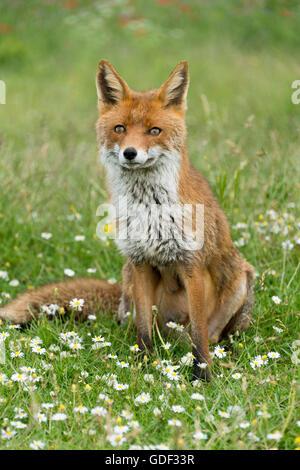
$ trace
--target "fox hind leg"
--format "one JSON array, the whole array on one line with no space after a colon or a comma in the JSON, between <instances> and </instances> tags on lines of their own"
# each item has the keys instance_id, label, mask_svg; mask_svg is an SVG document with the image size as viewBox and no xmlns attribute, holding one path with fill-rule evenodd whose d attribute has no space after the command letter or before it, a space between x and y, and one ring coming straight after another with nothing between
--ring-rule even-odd
<instances>
[{"instance_id":1,"label":"fox hind leg","mask_svg":"<svg viewBox=\"0 0 300 470\"><path fill-rule=\"evenodd\" d=\"M132 301L132 299L123 291L121 296L119 305L118 310L118 322L121 326L122 325L125 323L127 317L127 313L131 311Z\"/></svg>"},{"instance_id":2,"label":"fox hind leg","mask_svg":"<svg viewBox=\"0 0 300 470\"><path fill-rule=\"evenodd\" d=\"M122 280L123 278L122 287L122 294L120 300L118 311L118 324L124 324L127 316L127 312L131 311L132 304L133 298L133 285L134 281L133 276L133 266L130 261L127 261L123 267L122 272Z\"/></svg>"},{"instance_id":3,"label":"fox hind leg","mask_svg":"<svg viewBox=\"0 0 300 470\"><path fill-rule=\"evenodd\" d=\"M247 273L247 294L245 302L242 306L231 319L225 327L220 335L220 339L224 338L231 334L235 333L237 331L241 332L246 330L249 327L251 315L251 311L253 307L254 303L254 290L252 277L248 271Z\"/></svg>"}]
</instances>

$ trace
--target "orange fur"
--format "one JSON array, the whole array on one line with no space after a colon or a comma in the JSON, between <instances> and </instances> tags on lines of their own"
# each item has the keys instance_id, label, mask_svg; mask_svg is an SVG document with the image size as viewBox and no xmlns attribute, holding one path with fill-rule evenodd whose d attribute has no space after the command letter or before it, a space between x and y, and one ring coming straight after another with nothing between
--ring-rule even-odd
<instances>
[{"instance_id":1,"label":"orange fur","mask_svg":"<svg viewBox=\"0 0 300 470\"><path fill-rule=\"evenodd\" d=\"M69 303L73 297L86 299L82 317L98 309L116 311L119 304L119 318L122 322L126 312L135 304L139 348L152 350L152 305L158 305L161 324L174 320L190 326L191 336L195 359L194 376L210 381L210 370L197 367L198 362L210 363L208 340L218 342L224 335L248 328L251 309L253 305L253 285L254 271L252 266L246 262L232 241L226 217L212 193L209 184L202 174L191 166L187 153L185 119L186 101L189 79L187 62L181 62L159 89L141 93L131 90L109 62L102 60L99 64L96 82L98 94L100 116L96 126L99 147L110 167L110 192L117 197L122 188L123 177L133 196L142 202L150 198L158 205L162 204L159 193L170 195L180 204L205 205L204 242L203 248L188 252L183 260L180 250L175 255L171 248L164 259L164 252L156 255L155 249L148 251L147 243L138 247L141 251L140 258L135 258L135 244L123 269L123 287L117 284L112 286L98 280L79 280L47 285L34 291L23 294L0 310L0 317L19 323L24 323L39 312L41 304L57 303L70 312ZM145 162L137 161L141 169L132 170L124 158L124 148L138 149L137 158L144 158ZM168 163L167 171L161 166L161 172L142 165L164 165L164 157ZM152 174L157 174L158 181L151 181L150 189L146 187ZM118 174L120 186L113 180L115 170ZM161 131L155 135L150 132L153 127ZM116 132L115 126L122 126L121 132ZM173 254L176 261L167 261ZM130 188L131 174L135 179ZM158 157L152 150L159 149ZM57 286L58 295L53 294Z\"/></svg>"},{"instance_id":2,"label":"orange fur","mask_svg":"<svg viewBox=\"0 0 300 470\"><path fill-rule=\"evenodd\" d=\"M113 195L120 194L119 188L115 186L113 164L118 157L120 165L125 165L121 154L128 146L150 154L152 147L159 146L161 153L170 152L174 157L174 164L169 164L169 170L173 171L177 165L176 157L180 155L178 180L174 179L178 200L182 205L189 204L195 208L198 203L205 207L204 244L202 248L187 254L186 259L168 263L158 258L149 259L146 246L144 256L137 260L132 252L128 257L128 261L123 270L123 292L118 314L121 321L133 301L135 305L139 346L151 350L152 314L151 305L158 305L164 321L178 320L185 324L190 323L194 354L197 361L209 363L208 338L217 343L224 334L248 327L250 313L253 303L253 285L254 272L253 267L245 261L232 241L227 220L203 175L191 166L187 153L185 140L186 134L184 115L186 108L186 98L189 80L187 62L180 63L160 89L142 93L132 91L109 62L101 60L98 70L97 81L100 115L97 125L97 132L100 151L104 149L108 156L106 162L110 169L110 188ZM133 196L142 200L146 195L142 181L146 184L151 176L146 167L145 174L141 173L141 189L132 188ZM196 376L210 380L208 369L203 372L196 366L194 372ZM159 187L163 193L166 189L160 182L153 200L159 205ZM116 86L119 90L118 98L110 100L110 89ZM154 137L147 132L154 126L161 128L162 132ZM123 125L124 131L121 135L114 132L115 124ZM108 70L113 79L111 84L108 75L106 82L101 81ZM134 179L138 187L139 176ZM126 163L124 168L131 168ZM116 147L118 152L112 152Z\"/></svg>"},{"instance_id":3,"label":"orange fur","mask_svg":"<svg viewBox=\"0 0 300 470\"><path fill-rule=\"evenodd\" d=\"M83 298L85 302L81 312L75 312L75 316L86 318L90 313L94 313L100 310L105 311L115 312L118 308L121 292L121 287L118 283L111 285L106 282L96 279L77 279L48 284L41 287L33 291L27 291L5 306L0 309L0 318L10 320L15 323L24 324L28 322L34 317L38 316L42 305L56 304L64 308L65 313L69 315L72 310L69 304L72 299L77 298Z\"/></svg>"}]
</instances>

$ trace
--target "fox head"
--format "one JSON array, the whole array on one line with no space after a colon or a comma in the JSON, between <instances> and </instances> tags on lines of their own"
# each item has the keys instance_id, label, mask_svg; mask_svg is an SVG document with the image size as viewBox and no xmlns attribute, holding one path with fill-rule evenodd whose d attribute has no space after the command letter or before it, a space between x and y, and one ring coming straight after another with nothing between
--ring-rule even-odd
<instances>
[{"instance_id":1,"label":"fox head","mask_svg":"<svg viewBox=\"0 0 300 470\"><path fill-rule=\"evenodd\" d=\"M185 144L185 130L184 113L186 109L186 98L189 80L187 62L180 62L166 81L159 89L155 89L145 92L137 92L131 89L107 60L101 60L98 67L96 82L100 115L97 125L97 131L98 141L102 158L107 165L117 165L123 169L130 170L137 170L169 164L180 164L181 152Z\"/></svg>"}]
</instances>

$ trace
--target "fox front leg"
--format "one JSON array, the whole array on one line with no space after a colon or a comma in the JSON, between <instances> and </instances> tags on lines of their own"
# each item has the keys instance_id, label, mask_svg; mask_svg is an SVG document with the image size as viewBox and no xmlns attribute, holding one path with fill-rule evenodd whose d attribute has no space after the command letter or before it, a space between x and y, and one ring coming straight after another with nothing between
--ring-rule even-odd
<instances>
[{"instance_id":1,"label":"fox front leg","mask_svg":"<svg viewBox=\"0 0 300 470\"><path fill-rule=\"evenodd\" d=\"M205 286L202 271L197 265L196 267L181 268L180 273L181 280L187 292L189 317L191 326L192 352L194 356L194 360L193 379L200 379L210 383L211 377L209 366L211 362L209 350L208 335L206 311L205 298L205 294L204 290ZM206 363L206 367L202 368L198 365Z\"/></svg>"},{"instance_id":2,"label":"fox front leg","mask_svg":"<svg viewBox=\"0 0 300 470\"><path fill-rule=\"evenodd\" d=\"M137 266L134 266L134 276L133 274L134 281L133 296L136 312L137 342L141 351L148 350L151 354L152 350L152 308L154 304L154 295L158 280L158 276L150 265L141 265Z\"/></svg>"}]
</instances>

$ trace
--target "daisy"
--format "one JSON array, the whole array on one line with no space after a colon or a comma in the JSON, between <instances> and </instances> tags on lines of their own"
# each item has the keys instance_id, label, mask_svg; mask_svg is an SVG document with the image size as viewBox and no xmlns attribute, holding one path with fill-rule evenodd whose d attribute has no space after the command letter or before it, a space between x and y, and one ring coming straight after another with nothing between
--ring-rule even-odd
<instances>
[{"instance_id":1,"label":"daisy","mask_svg":"<svg viewBox=\"0 0 300 470\"><path fill-rule=\"evenodd\" d=\"M126 443L126 438L121 434L112 434L107 436L107 440L109 441L111 445L115 447L115 446L123 444L125 441Z\"/></svg>"},{"instance_id":2,"label":"daisy","mask_svg":"<svg viewBox=\"0 0 300 470\"><path fill-rule=\"evenodd\" d=\"M20 325L18 324L12 324L7 327L10 329L20 329Z\"/></svg>"},{"instance_id":3,"label":"daisy","mask_svg":"<svg viewBox=\"0 0 300 470\"><path fill-rule=\"evenodd\" d=\"M113 386L114 389L118 391L122 391L127 389L129 388L128 384L115 383Z\"/></svg>"},{"instance_id":4,"label":"daisy","mask_svg":"<svg viewBox=\"0 0 300 470\"><path fill-rule=\"evenodd\" d=\"M129 426L125 425L119 425L115 426L113 430L115 432L113 433L120 434L124 434L129 431Z\"/></svg>"},{"instance_id":5,"label":"daisy","mask_svg":"<svg viewBox=\"0 0 300 470\"><path fill-rule=\"evenodd\" d=\"M251 360L250 365L253 369L260 368L264 363L264 362L261 356L259 355L260 356L256 356L256 357L252 362Z\"/></svg>"},{"instance_id":6,"label":"daisy","mask_svg":"<svg viewBox=\"0 0 300 470\"><path fill-rule=\"evenodd\" d=\"M98 396L98 400L107 400L105 399L109 398L106 394L100 393Z\"/></svg>"},{"instance_id":7,"label":"daisy","mask_svg":"<svg viewBox=\"0 0 300 470\"><path fill-rule=\"evenodd\" d=\"M41 305L40 310L41 314L50 314L50 310L48 306L46 305Z\"/></svg>"},{"instance_id":8,"label":"daisy","mask_svg":"<svg viewBox=\"0 0 300 470\"><path fill-rule=\"evenodd\" d=\"M24 357L24 353L20 351L12 351L10 355L11 355L12 358L20 357Z\"/></svg>"},{"instance_id":9,"label":"daisy","mask_svg":"<svg viewBox=\"0 0 300 470\"><path fill-rule=\"evenodd\" d=\"M11 439L15 434L16 436L16 431L11 431L10 428L6 428L5 431L3 428L1 431L1 438L4 439Z\"/></svg>"},{"instance_id":10,"label":"daisy","mask_svg":"<svg viewBox=\"0 0 300 470\"><path fill-rule=\"evenodd\" d=\"M127 368L129 367L129 363L127 363L123 361L117 361L116 365L122 368Z\"/></svg>"},{"instance_id":11,"label":"daisy","mask_svg":"<svg viewBox=\"0 0 300 470\"><path fill-rule=\"evenodd\" d=\"M85 302L84 299L80 299L74 298L75 299L71 300L69 304L71 308L77 311L82 311L82 308Z\"/></svg>"},{"instance_id":12,"label":"daisy","mask_svg":"<svg viewBox=\"0 0 300 470\"><path fill-rule=\"evenodd\" d=\"M26 424L20 421L11 421L11 426L15 427L17 429L24 429L28 426Z\"/></svg>"},{"instance_id":13,"label":"daisy","mask_svg":"<svg viewBox=\"0 0 300 470\"><path fill-rule=\"evenodd\" d=\"M182 425L181 421L175 418L173 419L168 420L168 425L171 426L177 427L181 427Z\"/></svg>"},{"instance_id":14,"label":"daisy","mask_svg":"<svg viewBox=\"0 0 300 470\"><path fill-rule=\"evenodd\" d=\"M32 352L34 352L41 355L46 353L46 349L45 348L41 348L41 347L37 345L32 347Z\"/></svg>"},{"instance_id":15,"label":"daisy","mask_svg":"<svg viewBox=\"0 0 300 470\"><path fill-rule=\"evenodd\" d=\"M47 313L52 316L54 316L56 313L60 308L57 304L52 304L48 306L48 311Z\"/></svg>"},{"instance_id":16,"label":"daisy","mask_svg":"<svg viewBox=\"0 0 300 470\"><path fill-rule=\"evenodd\" d=\"M121 415L123 417L126 419L131 419L133 418L133 414L131 413L127 410L122 410Z\"/></svg>"},{"instance_id":17,"label":"daisy","mask_svg":"<svg viewBox=\"0 0 300 470\"><path fill-rule=\"evenodd\" d=\"M172 329L176 329L178 326L178 324L176 322L170 321L166 323L166 327L167 326Z\"/></svg>"},{"instance_id":18,"label":"daisy","mask_svg":"<svg viewBox=\"0 0 300 470\"><path fill-rule=\"evenodd\" d=\"M108 353L107 358L114 359L118 359L118 356L114 354L109 354Z\"/></svg>"},{"instance_id":19,"label":"daisy","mask_svg":"<svg viewBox=\"0 0 300 470\"><path fill-rule=\"evenodd\" d=\"M25 382L27 378L27 375L25 374L16 373L12 375L11 378L12 381L21 382Z\"/></svg>"},{"instance_id":20,"label":"daisy","mask_svg":"<svg viewBox=\"0 0 300 470\"><path fill-rule=\"evenodd\" d=\"M226 356L227 354L224 348L219 347L221 346L216 346L214 349L214 353L217 357L222 358Z\"/></svg>"},{"instance_id":21,"label":"daisy","mask_svg":"<svg viewBox=\"0 0 300 470\"><path fill-rule=\"evenodd\" d=\"M101 336L95 336L97 337L93 337L92 340L94 342L103 342L105 339Z\"/></svg>"},{"instance_id":22,"label":"daisy","mask_svg":"<svg viewBox=\"0 0 300 470\"><path fill-rule=\"evenodd\" d=\"M234 243L237 247L241 247L245 246L245 242L244 238L241 238L236 241L234 241Z\"/></svg>"},{"instance_id":23,"label":"daisy","mask_svg":"<svg viewBox=\"0 0 300 470\"><path fill-rule=\"evenodd\" d=\"M0 384L4 385L6 384L8 379L7 380L7 375L3 373L0 373Z\"/></svg>"},{"instance_id":24,"label":"daisy","mask_svg":"<svg viewBox=\"0 0 300 470\"><path fill-rule=\"evenodd\" d=\"M135 398L135 402L138 403L147 403L151 401L151 398L149 393L144 393L143 391L143 393L139 395Z\"/></svg>"},{"instance_id":25,"label":"daisy","mask_svg":"<svg viewBox=\"0 0 300 470\"><path fill-rule=\"evenodd\" d=\"M76 407L72 410L76 413L85 414L88 410L88 408L82 405L80 405Z\"/></svg>"},{"instance_id":26,"label":"daisy","mask_svg":"<svg viewBox=\"0 0 300 470\"><path fill-rule=\"evenodd\" d=\"M206 440L207 438L207 434L204 433L200 431L196 431L193 435L194 439L199 440Z\"/></svg>"},{"instance_id":27,"label":"daisy","mask_svg":"<svg viewBox=\"0 0 300 470\"><path fill-rule=\"evenodd\" d=\"M181 332L185 331L184 330L184 325L179 325L176 327L176 331Z\"/></svg>"},{"instance_id":28,"label":"daisy","mask_svg":"<svg viewBox=\"0 0 300 470\"><path fill-rule=\"evenodd\" d=\"M3 292L1 293L2 297L3 297L7 299L11 299L9 298L11 297L9 293L5 292ZM1 274L0 276L1 279ZM1 270L0 272L1 273Z\"/></svg>"},{"instance_id":29,"label":"daisy","mask_svg":"<svg viewBox=\"0 0 300 470\"><path fill-rule=\"evenodd\" d=\"M239 425L239 426L241 429L245 429L249 427L250 425L250 423L248 422L241 422Z\"/></svg>"},{"instance_id":30,"label":"daisy","mask_svg":"<svg viewBox=\"0 0 300 470\"><path fill-rule=\"evenodd\" d=\"M267 439L279 441L282 437L282 433L281 435L280 431L276 430L276 431L273 432L275 433L271 433L267 434Z\"/></svg>"},{"instance_id":31,"label":"daisy","mask_svg":"<svg viewBox=\"0 0 300 470\"><path fill-rule=\"evenodd\" d=\"M108 283L112 285L116 283L118 281L114 278L109 278L107 281Z\"/></svg>"},{"instance_id":32,"label":"daisy","mask_svg":"<svg viewBox=\"0 0 300 470\"><path fill-rule=\"evenodd\" d=\"M96 268L89 268L88 267L87 272L92 274L96 273Z\"/></svg>"},{"instance_id":33,"label":"daisy","mask_svg":"<svg viewBox=\"0 0 300 470\"><path fill-rule=\"evenodd\" d=\"M278 305L280 304L282 300L277 296L272 296L272 299L274 303Z\"/></svg>"},{"instance_id":34,"label":"daisy","mask_svg":"<svg viewBox=\"0 0 300 470\"><path fill-rule=\"evenodd\" d=\"M41 237L44 239L48 240L52 237L52 233L47 232L43 232L42 234L41 232Z\"/></svg>"},{"instance_id":35,"label":"daisy","mask_svg":"<svg viewBox=\"0 0 300 470\"><path fill-rule=\"evenodd\" d=\"M20 283L19 281L15 279L16 280L11 280L9 283L9 285L13 287L17 287Z\"/></svg>"},{"instance_id":36,"label":"daisy","mask_svg":"<svg viewBox=\"0 0 300 470\"><path fill-rule=\"evenodd\" d=\"M99 346L102 348L111 346L111 342L105 341L100 343L99 342ZM96 346L95 344L94 346Z\"/></svg>"},{"instance_id":37,"label":"daisy","mask_svg":"<svg viewBox=\"0 0 300 470\"><path fill-rule=\"evenodd\" d=\"M219 416L223 417L224 418L230 418L230 414L228 412L224 411L218 411Z\"/></svg>"},{"instance_id":38,"label":"daisy","mask_svg":"<svg viewBox=\"0 0 300 470\"><path fill-rule=\"evenodd\" d=\"M69 349L77 350L84 349L84 348L79 341L73 341L75 342L71 342L67 345L71 348Z\"/></svg>"},{"instance_id":39,"label":"daisy","mask_svg":"<svg viewBox=\"0 0 300 470\"><path fill-rule=\"evenodd\" d=\"M179 368L179 366L176 366L168 365L162 369L162 373L165 375L169 375L171 374Z\"/></svg>"},{"instance_id":40,"label":"daisy","mask_svg":"<svg viewBox=\"0 0 300 470\"><path fill-rule=\"evenodd\" d=\"M23 388L24 391L32 392L38 389L37 388L35 385L24 385Z\"/></svg>"},{"instance_id":41,"label":"daisy","mask_svg":"<svg viewBox=\"0 0 300 470\"><path fill-rule=\"evenodd\" d=\"M257 343L261 342L261 341L264 339L258 336L255 336L254 338L254 342Z\"/></svg>"},{"instance_id":42,"label":"daisy","mask_svg":"<svg viewBox=\"0 0 300 470\"><path fill-rule=\"evenodd\" d=\"M197 366L201 369L206 369L207 367L207 363L203 362L204 363L198 363Z\"/></svg>"},{"instance_id":43,"label":"daisy","mask_svg":"<svg viewBox=\"0 0 300 470\"><path fill-rule=\"evenodd\" d=\"M174 371L171 371L171 372L167 374L167 378L172 381L179 381L181 378L181 376ZM171 386L171 384L169 384L165 386L167 387L165 388L170 388Z\"/></svg>"},{"instance_id":44,"label":"daisy","mask_svg":"<svg viewBox=\"0 0 300 470\"><path fill-rule=\"evenodd\" d=\"M130 351L132 352L136 352L140 351L140 349L138 345L139 344L134 344L136 345L130 346Z\"/></svg>"},{"instance_id":45,"label":"daisy","mask_svg":"<svg viewBox=\"0 0 300 470\"><path fill-rule=\"evenodd\" d=\"M241 378L242 376L243 375L239 373L235 373L231 376L236 380L237 380Z\"/></svg>"},{"instance_id":46,"label":"daisy","mask_svg":"<svg viewBox=\"0 0 300 470\"><path fill-rule=\"evenodd\" d=\"M54 406L54 404L50 403L42 403L41 406L42 408L47 409L45 410L52 409Z\"/></svg>"},{"instance_id":47,"label":"daisy","mask_svg":"<svg viewBox=\"0 0 300 470\"><path fill-rule=\"evenodd\" d=\"M0 342L3 342L11 335L7 332L4 332L0 333Z\"/></svg>"},{"instance_id":48,"label":"daisy","mask_svg":"<svg viewBox=\"0 0 300 470\"><path fill-rule=\"evenodd\" d=\"M64 274L70 277L73 277L75 274L75 272L71 269L64 269Z\"/></svg>"},{"instance_id":49,"label":"daisy","mask_svg":"<svg viewBox=\"0 0 300 470\"><path fill-rule=\"evenodd\" d=\"M84 241L85 240L85 236L83 235L77 235L74 237L75 241Z\"/></svg>"},{"instance_id":50,"label":"daisy","mask_svg":"<svg viewBox=\"0 0 300 470\"><path fill-rule=\"evenodd\" d=\"M269 270L267 274L271 275L275 277L277 277L277 272L274 270Z\"/></svg>"},{"instance_id":51,"label":"daisy","mask_svg":"<svg viewBox=\"0 0 300 470\"><path fill-rule=\"evenodd\" d=\"M195 357L192 353L187 353L186 355L182 357L180 361L181 363L182 364L187 366L191 366L193 365L193 361Z\"/></svg>"},{"instance_id":52,"label":"daisy","mask_svg":"<svg viewBox=\"0 0 300 470\"><path fill-rule=\"evenodd\" d=\"M248 228L248 224L243 222L238 222L237 224L232 227L232 228L236 230L239 229L243 229Z\"/></svg>"},{"instance_id":53,"label":"daisy","mask_svg":"<svg viewBox=\"0 0 300 470\"><path fill-rule=\"evenodd\" d=\"M99 407L96 407L92 409L91 408L91 413L92 415L101 416L105 416L107 414L107 410L102 407L98 406Z\"/></svg>"},{"instance_id":54,"label":"daisy","mask_svg":"<svg viewBox=\"0 0 300 470\"><path fill-rule=\"evenodd\" d=\"M34 450L39 450L44 448L45 447L45 443L43 441L39 440L37 440L33 441L33 442L29 444L29 447L33 449Z\"/></svg>"},{"instance_id":55,"label":"daisy","mask_svg":"<svg viewBox=\"0 0 300 470\"><path fill-rule=\"evenodd\" d=\"M140 426L139 422L135 420L131 420L133 421L129 421L128 423L130 427L130 428L135 429L139 428Z\"/></svg>"},{"instance_id":56,"label":"daisy","mask_svg":"<svg viewBox=\"0 0 300 470\"><path fill-rule=\"evenodd\" d=\"M171 408L171 410L175 412L176 413L180 413L185 412L184 406L183 408L181 405L173 405Z\"/></svg>"},{"instance_id":57,"label":"daisy","mask_svg":"<svg viewBox=\"0 0 300 470\"><path fill-rule=\"evenodd\" d=\"M279 358L280 356L281 355L277 352L271 351L272 352L268 352L267 355L269 358Z\"/></svg>"},{"instance_id":58,"label":"daisy","mask_svg":"<svg viewBox=\"0 0 300 470\"><path fill-rule=\"evenodd\" d=\"M46 422L47 422L47 418L45 414L41 413L37 413L35 416L35 418L39 423Z\"/></svg>"},{"instance_id":59,"label":"daisy","mask_svg":"<svg viewBox=\"0 0 300 470\"><path fill-rule=\"evenodd\" d=\"M204 396L199 393L193 393L191 396L192 399L195 400L202 401L204 400Z\"/></svg>"},{"instance_id":60,"label":"daisy","mask_svg":"<svg viewBox=\"0 0 300 470\"><path fill-rule=\"evenodd\" d=\"M34 346L42 344L42 340L38 337L33 338L30 342L30 347L34 347Z\"/></svg>"},{"instance_id":61,"label":"daisy","mask_svg":"<svg viewBox=\"0 0 300 470\"><path fill-rule=\"evenodd\" d=\"M27 417L28 416L27 413L26 414L22 408L15 407L14 410L16 412L15 419L23 419Z\"/></svg>"},{"instance_id":62,"label":"daisy","mask_svg":"<svg viewBox=\"0 0 300 470\"><path fill-rule=\"evenodd\" d=\"M7 271L0 270L0 279L7 280L8 280L8 275Z\"/></svg>"},{"instance_id":63,"label":"daisy","mask_svg":"<svg viewBox=\"0 0 300 470\"><path fill-rule=\"evenodd\" d=\"M67 419L67 415L64 413L55 413L54 415L53 413L52 420L55 421L62 421Z\"/></svg>"},{"instance_id":64,"label":"daisy","mask_svg":"<svg viewBox=\"0 0 300 470\"><path fill-rule=\"evenodd\" d=\"M288 240L283 242L282 243L282 248L285 250L292 250L294 246L294 244Z\"/></svg>"}]
</instances>

